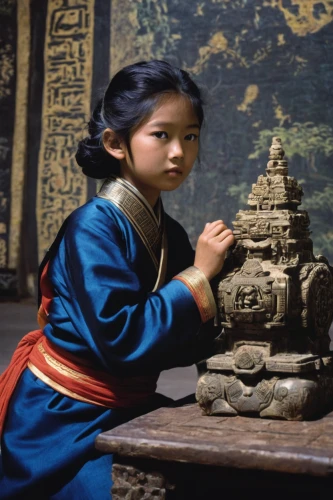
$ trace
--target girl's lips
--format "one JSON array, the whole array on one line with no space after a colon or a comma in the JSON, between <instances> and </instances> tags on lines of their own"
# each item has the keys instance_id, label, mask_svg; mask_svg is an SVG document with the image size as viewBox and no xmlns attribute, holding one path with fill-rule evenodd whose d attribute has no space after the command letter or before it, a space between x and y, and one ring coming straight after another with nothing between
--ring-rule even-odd
<instances>
[{"instance_id":1,"label":"girl's lips","mask_svg":"<svg viewBox=\"0 0 333 500\"><path fill-rule=\"evenodd\" d=\"M177 176L175 175L182 175L182 170L177 168L172 168L174 169L170 169L165 172L169 175Z\"/></svg>"}]
</instances>

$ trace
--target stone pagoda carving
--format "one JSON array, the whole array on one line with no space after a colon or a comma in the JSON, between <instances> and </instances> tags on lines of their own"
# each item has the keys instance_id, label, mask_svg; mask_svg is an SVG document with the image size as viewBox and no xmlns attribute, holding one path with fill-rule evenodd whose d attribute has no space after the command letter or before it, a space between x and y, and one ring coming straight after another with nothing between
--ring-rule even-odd
<instances>
[{"instance_id":1,"label":"stone pagoda carving","mask_svg":"<svg viewBox=\"0 0 333 500\"><path fill-rule=\"evenodd\" d=\"M249 210L239 211L234 222L235 245L218 280L216 295L218 307L218 322L224 329L218 344L218 352L207 361L207 372L198 381L196 397L205 415L246 415L293 420L312 419L333 407L333 352L329 351L330 338L328 334L333 315L333 270L324 256L313 256L313 247L309 229L309 218L306 210L298 210L303 193L302 188L294 178L288 175L288 166L280 138L274 137L266 170L267 175L260 175L248 198Z\"/></svg>"}]
</instances>

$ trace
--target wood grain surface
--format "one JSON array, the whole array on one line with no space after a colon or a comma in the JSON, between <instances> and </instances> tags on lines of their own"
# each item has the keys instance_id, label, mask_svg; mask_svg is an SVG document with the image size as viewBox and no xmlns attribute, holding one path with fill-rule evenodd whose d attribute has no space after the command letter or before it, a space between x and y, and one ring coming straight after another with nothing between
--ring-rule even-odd
<instances>
[{"instance_id":1,"label":"wood grain surface","mask_svg":"<svg viewBox=\"0 0 333 500\"><path fill-rule=\"evenodd\" d=\"M288 473L305 474L313 476L331 476L333 472L333 412L318 421L300 422L269 420L241 417L213 417L203 416L200 409L193 399L186 398L178 402L178 406L162 408L133 420L110 431L100 434L96 441L97 448L104 452L130 458L142 458L185 463L218 466L233 468Z\"/></svg>"}]
</instances>

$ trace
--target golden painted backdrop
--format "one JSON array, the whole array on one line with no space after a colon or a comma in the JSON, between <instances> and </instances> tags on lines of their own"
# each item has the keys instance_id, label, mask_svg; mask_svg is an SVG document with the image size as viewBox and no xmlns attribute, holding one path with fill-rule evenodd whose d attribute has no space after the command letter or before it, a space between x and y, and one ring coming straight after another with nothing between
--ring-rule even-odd
<instances>
[{"instance_id":1,"label":"golden painted backdrop","mask_svg":"<svg viewBox=\"0 0 333 500\"><path fill-rule=\"evenodd\" d=\"M185 185L164 197L167 210L186 227L194 244L205 222L222 217L230 224L239 208L244 207L251 184L265 168L268 148L272 135L281 135L289 159L290 173L301 181L305 192L304 207L309 210L316 252L333 259L333 232L331 224L333 213L333 174L331 166L333 154L333 91L333 6L331 1L301 0L82 0L4 0L0 8L0 20L6 28L0 31L0 112L9 118L0 125L0 289L2 295L16 294L26 288L27 277L35 275L39 261L52 241L64 217L94 193L95 184L82 175L74 160L76 142L82 137L91 106L101 94L111 75L124 65L144 59L162 58L189 71L204 90L206 104L206 120L202 138L200 162Z\"/></svg>"}]
</instances>

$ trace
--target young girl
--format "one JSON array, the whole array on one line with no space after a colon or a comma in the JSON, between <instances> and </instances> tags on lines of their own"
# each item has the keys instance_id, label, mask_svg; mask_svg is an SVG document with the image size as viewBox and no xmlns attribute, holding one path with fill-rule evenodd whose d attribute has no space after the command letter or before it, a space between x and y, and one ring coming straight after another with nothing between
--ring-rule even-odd
<instances>
[{"instance_id":1,"label":"young girl","mask_svg":"<svg viewBox=\"0 0 333 500\"><path fill-rule=\"evenodd\" d=\"M187 73L162 61L150 61L128 66L115 75L89 121L89 136L79 143L76 159L86 175L95 178L107 178L97 196L72 213L66 221L41 266L41 306L38 314L41 329L30 333L20 343L10 366L0 381L1 409L3 425L1 448L2 455L1 498L110 499L112 456L100 454L93 446L98 434L165 403L155 392L157 379L162 370L191 364L202 359L209 341L215 304L209 282L222 268L226 250L234 241L232 233L221 220L207 224L198 240L195 256L183 228L163 211L160 192L175 190L188 177L198 153L198 140L203 118L202 102L199 90ZM205 334L197 334L202 324L206 324Z\"/></svg>"}]
</instances>

